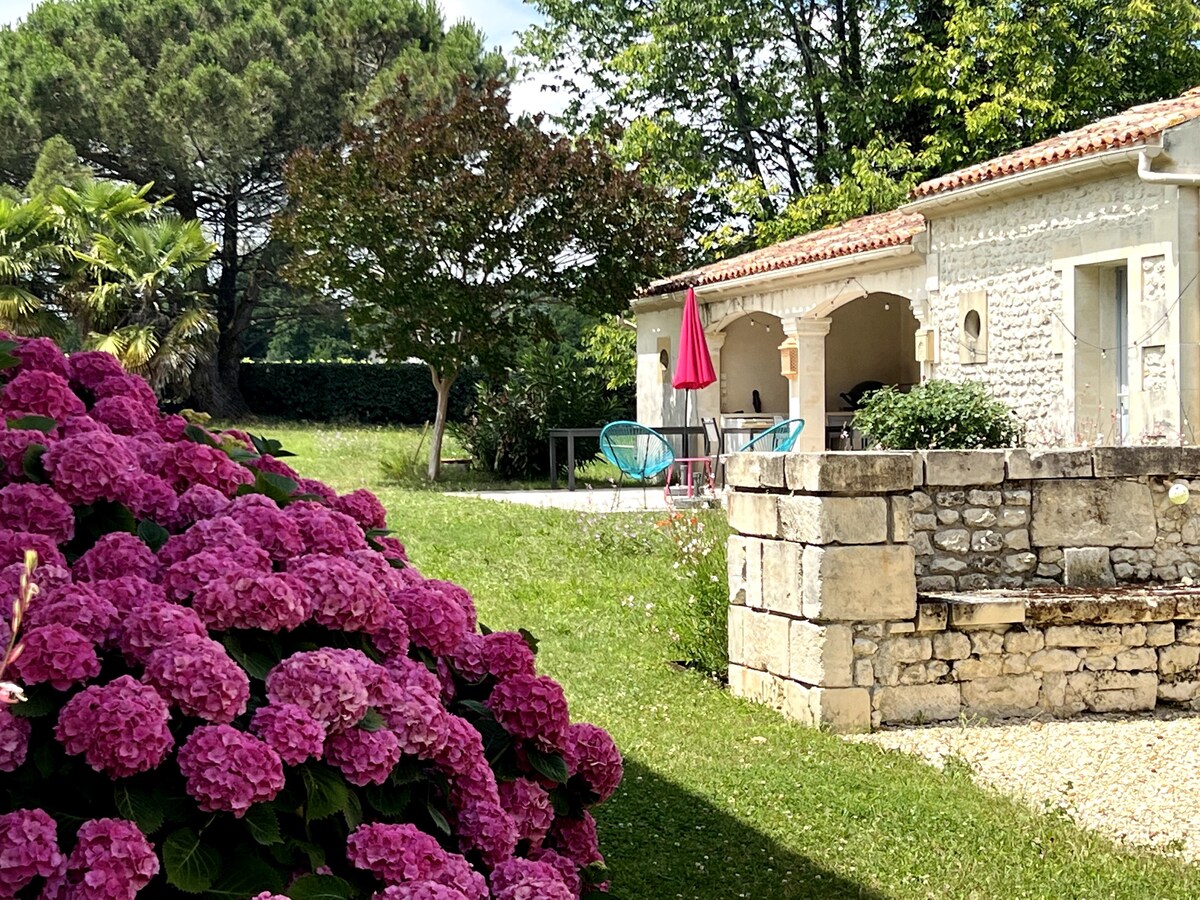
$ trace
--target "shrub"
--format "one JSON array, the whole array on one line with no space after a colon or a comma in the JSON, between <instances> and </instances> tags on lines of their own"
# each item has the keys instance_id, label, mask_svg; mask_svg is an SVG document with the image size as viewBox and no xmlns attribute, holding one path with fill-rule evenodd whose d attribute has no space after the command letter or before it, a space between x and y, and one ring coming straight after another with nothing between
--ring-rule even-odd
<instances>
[{"instance_id":1,"label":"shrub","mask_svg":"<svg viewBox=\"0 0 1200 900\"><path fill-rule=\"evenodd\" d=\"M495 386L483 381L477 386L475 402L466 421L451 428L454 435L482 468L504 478L525 478L545 476L549 471L548 434L550 428L592 427L629 416L633 398L630 390L614 391L607 388L603 375L589 370L587 362L573 348L557 346L544 342L520 352L516 366L508 369L504 383ZM598 441L576 441L580 461L598 452Z\"/></svg>"},{"instance_id":2,"label":"shrub","mask_svg":"<svg viewBox=\"0 0 1200 900\"><path fill-rule=\"evenodd\" d=\"M292 898L442 897L451 900L580 897L605 876L589 808L613 794L622 763L609 736L592 725L570 723L562 688L535 672L534 643L525 634L484 630L467 591L451 583L425 578L407 561L402 543L384 532L385 508L366 490L341 495L290 470L277 444L234 431L215 433L158 412L144 381L124 375L113 357L93 352L66 357L42 343L0 342L0 503L0 591L20 612L0 622L0 649L19 633L22 649L2 678L1 700L0 727L0 786L0 897L89 898L175 897L187 894L263 900L285 890ZM129 402L98 419L113 396ZM41 392L19 387L35 371ZM29 574L41 590L30 598Z\"/></svg>"},{"instance_id":3,"label":"shrub","mask_svg":"<svg viewBox=\"0 0 1200 900\"><path fill-rule=\"evenodd\" d=\"M931 380L915 386L906 394L889 387L870 394L862 408L856 413L853 424L882 448L895 450L918 449L975 449L1013 446L1021 440L1021 427L1010 409L1004 404L990 397L983 385L977 382L958 383L942 380Z\"/></svg>"},{"instance_id":4,"label":"shrub","mask_svg":"<svg viewBox=\"0 0 1200 900\"><path fill-rule=\"evenodd\" d=\"M379 364L344 362L309 362L279 363L257 362L242 365L238 382L248 405L255 414L321 422L354 422L368 424L420 424L433 421L436 409L436 395L426 366L422 364ZM451 389L449 415L451 420L461 420L473 393L474 373L464 373Z\"/></svg>"}]
</instances>

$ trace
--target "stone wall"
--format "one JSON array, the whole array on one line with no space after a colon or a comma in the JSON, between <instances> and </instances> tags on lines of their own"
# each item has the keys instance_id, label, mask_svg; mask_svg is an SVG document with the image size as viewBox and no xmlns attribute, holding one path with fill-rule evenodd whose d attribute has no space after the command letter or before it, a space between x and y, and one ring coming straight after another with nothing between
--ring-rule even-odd
<instances>
[{"instance_id":1,"label":"stone wall","mask_svg":"<svg viewBox=\"0 0 1200 900\"><path fill-rule=\"evenodd\" d=\"M1153 448L1040 454L1016 451L906 453L740 454L728 460L728 519L737 533L729 540L729 677L732 692L774 705L795 719L844 731L863 730L883 724L953 719L962 716L1005 717L1147 710L1163 703L1200 708L1200 591L1178 583L1200 569L1200 503L1168 504L1165 487L1200 469L1200 450Z\"/></svg>"}]
</instances>

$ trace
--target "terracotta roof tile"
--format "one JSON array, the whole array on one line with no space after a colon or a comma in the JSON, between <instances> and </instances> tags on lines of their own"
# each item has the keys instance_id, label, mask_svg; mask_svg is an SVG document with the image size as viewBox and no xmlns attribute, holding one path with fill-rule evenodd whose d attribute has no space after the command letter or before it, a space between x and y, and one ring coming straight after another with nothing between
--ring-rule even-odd
<instances>
[{"instance_id":1,"label":"terracotta roof tile","mask_svg":"<svg viewBox=\"0 0 1200 900\"><path fill-rule=\"evenodd\" d=\"M1143 144L1167 129L1200 116L1200 86L1176 98L1145 104L1005 155L920 183L911 194L916 199L941 193L1104 151Z\"/></svg>"},{"instance_id":2,"label":"terracotta roof tile","mask_svg":"<svg viewBox=\"0 0 1200 900\"><path fill-rule=\"evenodd\" d=\"M841 225L806 234L780 243L679 274L652 284L647 291L648 295L665 294L688 287L723 282L750 275L768 272L872 250L909 244L915 236L924 231L924 218L919 215L893 211L851 220Z\"/></svg>"}]
</instances>

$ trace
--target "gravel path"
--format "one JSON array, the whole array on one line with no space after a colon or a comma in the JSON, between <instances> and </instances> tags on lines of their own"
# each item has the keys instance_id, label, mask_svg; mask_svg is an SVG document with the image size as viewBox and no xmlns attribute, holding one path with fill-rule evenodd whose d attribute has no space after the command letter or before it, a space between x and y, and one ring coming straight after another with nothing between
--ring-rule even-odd
<instances>
[{"instance_id":1,"label":"gravel path","mask_svg":"<svg viewBox=\"0 0 1200 900\"><path fill-rule=\"evenodd\" d=\"M958 756L972 768L978 781L1023 798L1036 808L1058 807L1079 824L1122 841L1178 853L1187 860L1200 861L1200 714L1162 712L1144 716L1094 716L1072 720L1030 721L900 728L848 738L923 756L939 768L948 756Z\"/></svg>"}]
</instances>

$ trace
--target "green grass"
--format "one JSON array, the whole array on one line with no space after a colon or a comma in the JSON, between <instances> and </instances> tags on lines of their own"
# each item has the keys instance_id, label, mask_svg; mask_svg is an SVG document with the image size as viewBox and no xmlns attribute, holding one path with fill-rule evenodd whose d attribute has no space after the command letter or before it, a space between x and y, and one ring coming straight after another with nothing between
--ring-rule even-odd
<instances>
[{"instance_id":1,"label":"green grass","mask_svg":"<svg viewBox=\"0 0 1200 900\"><path fill-rule=\"evenodd\" d=\"M733 698L710 681L668 665L673 652L665 637L647 630L644 607L676 589L666 543L646 516L595 517L379 486L380 449L408 437L384 430L272 430L302 456L292 462L303 474L324 479L342 491L364 485L378 489L394 527L425 575L454 579L472 591L484 621L493 628L528 627L542 640L538 666L563 682L575 716L609 728L626 756L626 779L615 797L597 811L602 847L613 873L613 895L628 900L675 898L782 900L786 898L1178 898L1200 896L1200 870L1148 852L1124 851L1054 815L1043 815L974 785L960 766L941 773L909 757L796 726L770 711Z\"/></svg>"}]
</instances>

